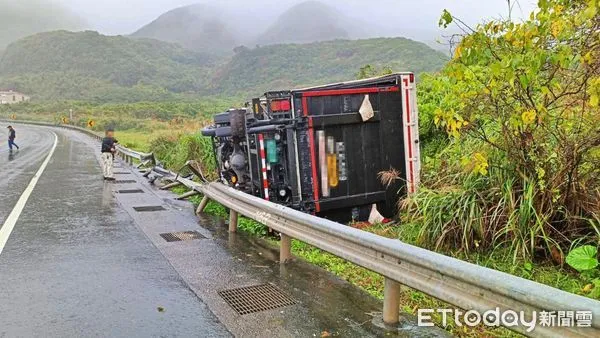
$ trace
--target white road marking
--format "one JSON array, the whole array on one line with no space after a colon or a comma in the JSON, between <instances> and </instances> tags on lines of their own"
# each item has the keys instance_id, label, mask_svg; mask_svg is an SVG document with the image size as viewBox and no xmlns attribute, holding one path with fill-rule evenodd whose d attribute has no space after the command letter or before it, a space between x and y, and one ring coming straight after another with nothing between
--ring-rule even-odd
<instances>
[{"instance_id":1,"label":"white road marking","mask_svg":"<svg viewBox=\"0 0 600 338\"><path fill-rule=\"evenodd\" d=\"M58 138L55 132L51 132L54 136L54 143L49 153L35 175L34 175L29 184L22 194L0 230L0 254L1 254L12 232L17 221L38 181L48 164L58 144Z\"/></svg>"}]
</instances>

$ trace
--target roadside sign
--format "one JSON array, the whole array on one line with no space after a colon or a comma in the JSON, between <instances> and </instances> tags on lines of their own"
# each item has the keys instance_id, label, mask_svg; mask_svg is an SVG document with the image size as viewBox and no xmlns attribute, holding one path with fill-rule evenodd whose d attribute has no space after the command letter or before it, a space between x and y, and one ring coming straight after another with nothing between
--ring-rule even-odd
<instances>
[{"instance_id":1,"label":"roadside sign","mask_svg":"<svg viewBox=\"0 0 600 338\"><path fill-rule=\"evenodd\" d=\"M93 128L95 125L95 121L93 120L89 120L87 125L88 125L89 128Z\"/></svg>"}]
</instances>

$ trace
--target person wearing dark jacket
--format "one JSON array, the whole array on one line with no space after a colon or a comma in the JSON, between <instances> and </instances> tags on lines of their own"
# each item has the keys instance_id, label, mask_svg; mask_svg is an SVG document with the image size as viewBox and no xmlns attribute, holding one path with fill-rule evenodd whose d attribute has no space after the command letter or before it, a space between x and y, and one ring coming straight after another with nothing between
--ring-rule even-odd
<instances>
[{"instance_id":1,"label":"person wearing dark jacket","mask_svg":"<svg viewBox=\"0 0 600 338\"><path fill-rule=\"evenodd\" d=\"M6 127L9 129L8 145L11 152L13 150L13 146L17 148L18 151L19 147L14 141L16 137L16 133L15 129L11 126Z\"/></svg>"},{"instance_id":2,"label":"person wearing dark jacket","mask_svg":"<svg viewBox=\"0 0 600 338\"><path fill-rule=\"evenodd\" d=\"M111 181L115 180L113 176L113 168L114 154L116 150L116 145L118 142L114 137L114 132L111 128L105 131L105 136L102 141L101 148L102 155L103 173L104 179Z\"/></svg>"}]
</instances>

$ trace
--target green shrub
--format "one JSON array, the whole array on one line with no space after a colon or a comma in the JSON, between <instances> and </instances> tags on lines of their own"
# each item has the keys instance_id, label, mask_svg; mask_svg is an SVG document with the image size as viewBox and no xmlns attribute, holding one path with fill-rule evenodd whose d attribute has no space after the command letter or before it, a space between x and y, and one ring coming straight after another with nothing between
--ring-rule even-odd
<instances>
[{"instance_id":1,"label":"green shrub","mask_svg":"<svg viewBox=\"0 0 600 338\"><path fill-rule=\"evenodd\" d=\"M162 161L165 166L173 170L177 170L183 167L188 160L196 160L200 165L202 171L207 178L216 178L216 164L212 145L212 141L209 137L204 137L199 134L183 134L171 136L160 136L151 141L150 147L158 159Z\"/></svg>"},{"instance_id":2,"label":"green shrub","mask_svg":"<svg viewBox=\"0 0 600 338\"><path fill-rule=\"evenodd\" d=\"M420 97L422 138L426 140L435 130L430 123L445 129L450 138L440 151L424 161L423 189L404 203L410 221L420 223L421 229L418 238L422 245L468 251L507 246L515 260L519 257L526 261L548 258L559 264L564 264L564 253L574 244L599 244L598 219L600 212L600 136L598 128L600 121L599 99L600 89L600 46L593 42L600 39L596 1L578 1L549 0L539 2L540 9L519 25L509 20L493 20L473 28L463 28L471 33L462 37L455 47L454 58L439 75L423 80ZM447 24L454 19L447 12L441 23Z\"/></svg>"}]
</instances>

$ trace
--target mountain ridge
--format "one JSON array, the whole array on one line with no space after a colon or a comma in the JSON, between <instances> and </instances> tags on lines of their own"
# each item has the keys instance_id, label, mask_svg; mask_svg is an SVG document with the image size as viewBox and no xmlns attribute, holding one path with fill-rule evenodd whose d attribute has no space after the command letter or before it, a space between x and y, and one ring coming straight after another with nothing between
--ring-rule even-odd
<instances>
[{"instance_id":1,"label":"mountain ridge","mask_svg":"<svg viewBox=\"0 0 600 338\"><path fill-rule=\"evenodd\" d=\"M135 38L150 38L167 42L177 43L185 48L196 51L202 51L214 54L218 54L229 53L238 42L234 34L231 29L223 19L219 9L203 4L194 4L173 9L159 16L159 17L128 36Z\"/></svg>"},{"instance_id":2,"label":"mountain ridge","mask_svg":"<svg viewBox=\"0 0 600 338\"><path fill-rule=\"evenodd\" d=\"M362 66L369 64L378 67L388 67L395 71L411 71L417 74L424 72L433 72L441 69L448 59L444 54L434 50L423 43L404 38L375 38L371 39L345 40L341 39L303 44L281 44L258 47L253 49L241 49L229 62L222 64L212 73L211 88L214 92L244 92L251 89L256 93L277 89L289 89L293 87L314 85L354 79ZM239 77L246 81L238 81Z\"/></svg>"},{"instance_id":3,"label":"mountain ridge","mask_svg":"<svg viewBox=\"0 0 600 338\"><path fill-rule=\"evenodd\" d=\"M334 8L319 1L309 0L292 6L279 16L277 20L264 32L256 39L257 43L263 45L294 43L308 43L350 38L349 27L344 27L346 23L349 19L345 17L338 11Z\"/></svg>"},{"instance_id":4,"label":"mountain ridge","mask_svg":"<svg viewBox=\"0 0 600 338\"><path fill-rule=\"evenodd\" d=\"M256 95L267 90L273 90L353 79L361 67L368 64L378 67L388 66L397 71L412 71L416 73L437 71L446 63L447 57L422 43L403 38L387 38L352 40L337 40L304 44L280 44L254 48L238 47L234 56L220 58L188 50L176 44L150 39L133 39L121 36L105 36L93 31L77 32L58 31L34 35L11 44L0 59L0 87L8 87L28 93L36 100L89 100L103 102L159 101L173 99L178 95L199 96L215 95L224 96Z\"/></svg>"},{"instance_id":5,"label":"mountain ridge","mask_svg":"<svg viewBox=\"0 0 600 338\"><path fill-rule=\"evenodd\" d=\"M207 55L187 50L175 44L149 39L136 40L120 36L105 36L93 31L75 32L55 31L33 35L10 44L0 60L0 87L9 87L22 90L46 99L77 99L96 95L91 92L94 87L114 93L120 89L136 87L151 87L160 91L175 93L202 90L210 68L214 66L215 59Z\"/></svg>"}]
</instances>

